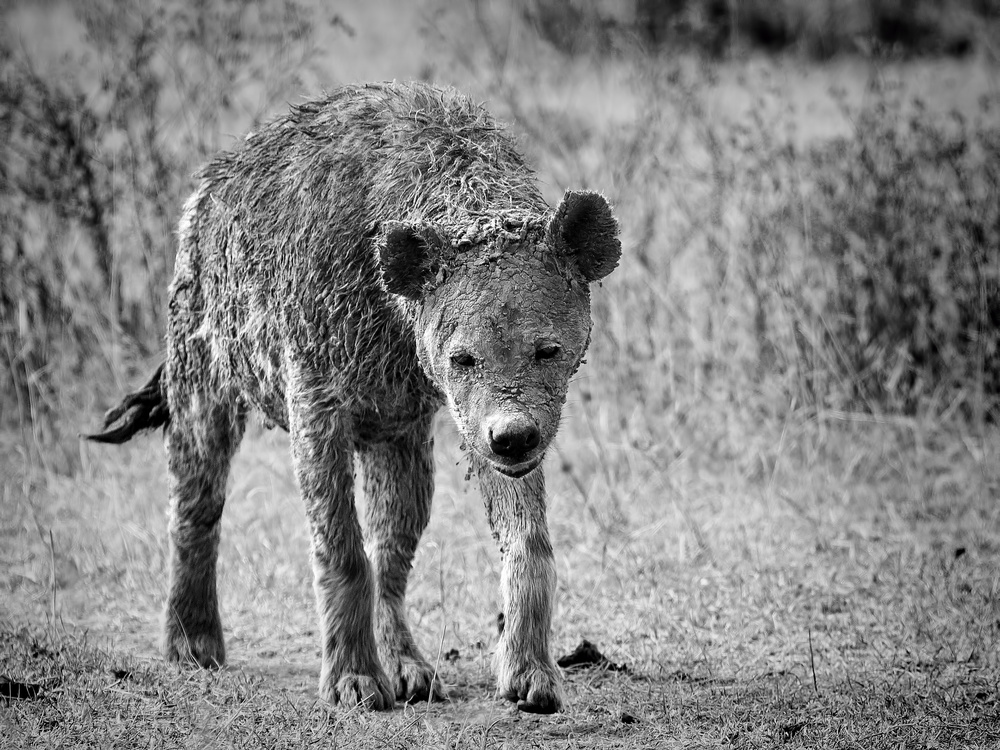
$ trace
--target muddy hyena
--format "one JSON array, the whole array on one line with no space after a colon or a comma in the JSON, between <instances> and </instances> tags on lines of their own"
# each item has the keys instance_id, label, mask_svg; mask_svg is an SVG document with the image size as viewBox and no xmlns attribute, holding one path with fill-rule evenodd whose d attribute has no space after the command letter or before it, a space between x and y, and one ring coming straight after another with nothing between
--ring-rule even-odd
<instances>
[{"instance_id":1,"label":"muddy hyena","mask_svg":"<svg viewBox=\"0 0 1000 750\"><path fill-rule=\"evenodd\" d=\"M433 484L432 417L446 402L462 434L502 559L501 585L505 625L494 657L500 692L526 710L551 713L561 706L560 680L548 649L555 575L546 519L542 459L557 430L569 380L582 362L591 329L589 285L612 272L620 257L617 223L605 199L593 192L567 192L551 211L512 139L484 109L457 93L419 84L351 86L292 109L207 165L181 216L175 275L170 290L166 361L145 387L108 413L99 441L121 442L143 429L164 425L169 470L171 573L163 646L169 659L213 666L226 660L216 589L216 563L227 476L251 410L290 432L294 471L307 509L322 642L321 696L328 701L384 709L401 700L433 698L443 693L408 627L403 600L414 553L430 512ZM367 501L367 531L363 532L354 505L354 457Z\"/></svg>"}]
</instances>

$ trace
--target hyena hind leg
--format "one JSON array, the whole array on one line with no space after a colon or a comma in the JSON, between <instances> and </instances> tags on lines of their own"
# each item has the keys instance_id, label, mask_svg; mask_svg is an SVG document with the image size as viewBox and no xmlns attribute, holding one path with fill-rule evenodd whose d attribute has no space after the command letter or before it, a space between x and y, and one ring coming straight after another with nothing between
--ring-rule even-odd
<instances>
[{"instance_id":1,"label":"hyena hind leg","mask_svg":"<svg viewBox=\"0 0 1000 750\"><path fill-rule=\"evenodd\" d=\"M222 400L218 396L200 393L194 398L174 390L171 394L171 420L166 433L169 476L170 515L169 526L171 552L169 593L164 616L163 649L168 660L193 663L209 669L226 663L225 647L217 595L216 566L220 536L220 526L230 465L243 435L246 419L245 412L234 399Z\"/></svg>"}]
</instances>

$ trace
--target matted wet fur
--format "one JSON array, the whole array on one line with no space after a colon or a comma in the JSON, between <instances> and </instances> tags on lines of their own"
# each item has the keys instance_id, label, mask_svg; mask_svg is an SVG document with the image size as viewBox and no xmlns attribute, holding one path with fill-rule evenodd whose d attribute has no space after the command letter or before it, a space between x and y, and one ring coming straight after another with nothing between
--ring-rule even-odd
<instances>
[{"instance_id":1,"label":"matted wet fur","mask_svg":"<svg viewBox=\"0 0 1000 750\"><path fill-rule=\"evenodd\" d=\"M591 325L589 284L612 272L620 257L618 226L606 201L596 192L567 192L554 212L547 206L513 140L484 109L457 93L425 84L351 86L293 108L205 166L181 217L175 273L170 292L166 363L146 386L108 414L104 432L92 437L120 443L145 428L165 425L170 497L171 579L165 615L164 648L167 658L211 667L226 660L215 571L227 476L250 410L289 431L294 469L308 515L322 643L321 697L332 703L387 709L398 700L430 699L444 694L407 625L403 596L417 543L428 521L433 490L432 416L446 403L462 434L502 559L501 589L506 623L494 657L499 691L526 711L553 712L562 706L560 679L548 648L556 573L546 520L542 459L556 432L569 381L587 349ZM364 534L354 504L354 456L368 503Z\"/></svg>"}]
</instances>

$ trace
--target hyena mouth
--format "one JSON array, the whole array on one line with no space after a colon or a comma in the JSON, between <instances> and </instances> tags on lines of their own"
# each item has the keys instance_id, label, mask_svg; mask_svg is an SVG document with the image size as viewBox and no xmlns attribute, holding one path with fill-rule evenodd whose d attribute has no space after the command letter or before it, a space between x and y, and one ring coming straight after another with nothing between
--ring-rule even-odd
<instances>
[{"instance_id":1,"label":"hyena mouth","mask_svg":"<svg viewBox=\"0 0 1000 750\"><path fill-rule=\"evenodd\" d=\"M495 463L492 464L493 468L499 473L511 478L519 479L525 477L537 468L542 463L542 455L527 463L511 466L507 466Z\"/></svg>"}]
</instances>

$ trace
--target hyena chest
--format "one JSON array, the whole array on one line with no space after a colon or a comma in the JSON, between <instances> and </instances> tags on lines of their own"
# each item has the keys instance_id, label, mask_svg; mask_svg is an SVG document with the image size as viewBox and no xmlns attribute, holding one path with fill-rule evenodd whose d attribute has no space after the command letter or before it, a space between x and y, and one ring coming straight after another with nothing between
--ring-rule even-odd
<instances>
[{"instance_id":1,"label":"hyena chest","mask_svg":"<svg viewBox=\"0 0 1000 750\"><path fill-rule=\"evenodd\" d=\"M349 365L343 368L333 367L330 384L332 400L341 404L351 418L355 441L362 444L389 440L406 433L443 405L443 395L425 374L418 362L411 334L397 337L386 346L374 348L363 347L348 359Z\"/></svg>"},{"instance_id":2,"label":"hyena chest","mask_svg":"<svg viewBox=\"0 0 1000 750\"><path fill-rule=\"evenodd\" d=\"M303 382L308 384L309 400L347 419L358 443L382 442L404 433L424 417L440 408L444 398L419 366L411 331L400 325L386 326L384 320L374 326L371 315L358 318L343 318L314 325L306 337L297 337L294 331L257 327L253 342L246 336L235 346L229 345L216 352L218 361L232 381L240 384L241 398L248 407L262 414L266 420L287 430L289 398L296 398Z\"/></svg>"}]
</instances>

